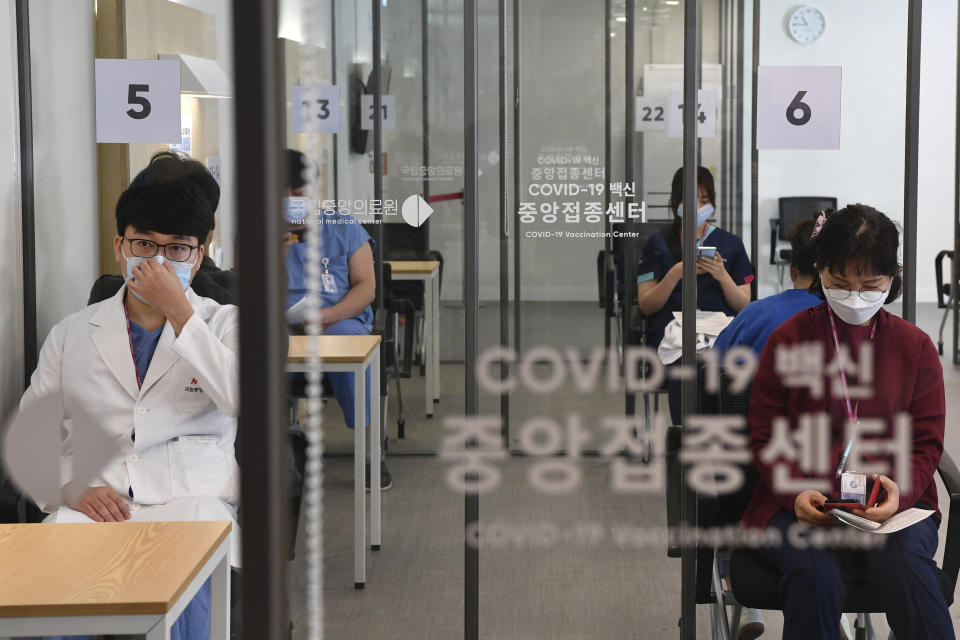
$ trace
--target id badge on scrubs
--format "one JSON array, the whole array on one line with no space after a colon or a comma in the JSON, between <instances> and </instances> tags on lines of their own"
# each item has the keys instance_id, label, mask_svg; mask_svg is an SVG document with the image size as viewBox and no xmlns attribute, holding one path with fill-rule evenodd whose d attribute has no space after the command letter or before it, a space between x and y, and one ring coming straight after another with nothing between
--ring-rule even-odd
<instances>
[{"instance_id":1,"label":"id badge on scrubs","mask_svg":"<svg viewBox=\"0 0 960 640\"><path fill-rule=\"evenodd\" d=\"M862 504L866 505L866 475L852 472L844 472L841 476L841 498L844 500L856 501Z\"/></svg>"},{"instance_id":2,"label":"id badge on scrubs","mask_svg":"<svg viewBox=\"0 0 960 640\"><path fill-rule=\"evenodd\" d=\"M337 289L335 280L333 275L329 273L322 273L321 278L324 292L333 294L337 293Z\"/></svg>"},{"instance_id":3,"label":"id badge on scrubs","mask_svg":"<svg viewBox=\"0 0 960 640\"><path fill-rule=\"evenodd\" d=\"M323 269L321 276L322 285L325 293L336 294L337 292L336 282L333 275L329 271L329 258L324 257L321 261Z\"/></svg>"}]
</instances>

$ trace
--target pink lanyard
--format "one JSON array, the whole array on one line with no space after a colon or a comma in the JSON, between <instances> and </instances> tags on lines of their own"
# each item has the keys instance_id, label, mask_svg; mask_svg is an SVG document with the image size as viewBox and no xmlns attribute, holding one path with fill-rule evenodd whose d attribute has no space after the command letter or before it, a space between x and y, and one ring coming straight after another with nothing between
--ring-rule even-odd
<instances>
[{"instance_id":1,"label":"pink lanyard","mask_svg":"<svg viewBox=\"0 0 960 640\"><path fill-rule=\"evenodd\" d=\"M854 430L849 441L844 449L836 474L838 478L841 476L859 430L859 409L860 403L859 399L852 406L849 394L847 381L840 355L838 334L835 323L832 310L827 304L828 315L832 331L832 335L837 355L837 363L844 391L845 408L849 419L854 422ZM875 337L878 320L874 320L868 340L872 340Z\"/></svg>"},{"instance_id":2,"label":"pink lanyard","mask_svg":"<svg viewBox=\"0 0 960 640\"><path fill-rule=\"evenodd\" d=\"M847 380L840 356L838 333L836 327L832 310L828 304L828 315L832 331L832 335L838 359L837 361L844 392L845 407L849 419L855 422L858 420L860 400L859 399L852 406L849 394ZM876 333L877 321L875 320L872 325L869 340L873 339Z\"/></svg>"},{"instance_id":3,"label":"pink lanyard","mask_svg":"<svg viewBox=\"0 0 960 640\"><path fill-rule=\"evenodd\" d=\"M132 334L130 328L130 319L126 302L124 299L123 305L125 316L130 350L133 361L135 373L138 385L138 388L142 388L142 381L137 366L134 344L133 345Z\"/></svg>"}]
</instances>

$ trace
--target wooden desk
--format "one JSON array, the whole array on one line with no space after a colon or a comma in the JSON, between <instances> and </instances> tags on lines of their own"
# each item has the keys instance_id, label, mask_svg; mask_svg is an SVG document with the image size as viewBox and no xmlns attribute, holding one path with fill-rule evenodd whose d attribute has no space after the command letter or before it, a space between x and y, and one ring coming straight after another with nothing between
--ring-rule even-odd
<instances>
[{"instance_id":1,"label":"wooden desk","mask_svg":"<svg viewBox=\"0 0 960 640\"><path fill-rule=\"evenodd\" d=\"M380 395L380 335L328 335L312 338L308 336L290 336L289 342L287 372L307 372L311 340L317 340L322 371L354 373L354 479L355 524L354 541L354 576L355 588L363 588L365 584L365 442L365 371L370 370L371 406L370 426L371 460L370 538L373 551L381 548L381 495L380 480L381 418Z\"/></svg>"},{"instance_id":2,"label":"wooden desk","mask_svg":"<svg viewBox=\"0 0 960 640\"><path fill-rule=\"evenodd\" d=\"M28 636L116 634L144 634L147 640L169 640L170 628L207 579L211 579L211 639L226 640L229 636L230 602L229 522L131 522L121 523L49 524L0 524L0 564L5 578L0 581L0 633L5 636Z\"/></svg>"},{"instance_id":3,"label":"wooden desk","mask_svg":"<svg viewBox=\"0 0 960 640\"><path fill-rule=\"evenodd\" d=\"M392 271L392 279L397 281L416 280L424 282L424 337L426 372L425 397L425 411L428 418L433 416L433 404L440 400L439 369L439 314L440 302L439 279L439 261L428 260L424 261L389 260Z\"/></svg>"}]
</instances>

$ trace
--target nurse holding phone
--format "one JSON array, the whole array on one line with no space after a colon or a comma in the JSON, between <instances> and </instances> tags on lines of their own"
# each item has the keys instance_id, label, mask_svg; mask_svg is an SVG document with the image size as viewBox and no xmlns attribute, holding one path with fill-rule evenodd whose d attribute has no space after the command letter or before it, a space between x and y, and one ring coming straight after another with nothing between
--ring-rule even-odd
<instances>
[{"instance_id":1,"label":"nurse holding phone","mask_svg":"<svg viewBox=\"0 0 960 640\"><path fill-rule=\"evenodd\" d=\"M755 276L742 242L737 236L714 225L716 191L713 177L709 170L701 166L698 170L698 186L699 202L687 208L682 201L683 169L677 169L672 181L669 206L674 216L673 227L651 237L644 246L637 270L637 306L647 318L647 344L656 348L662 340L664 328L673 318L673 312L682 310L682 267L681 222L684 215L697 215L697 308L706 311L721 311L728 315L734 315L748 304L751 296L750 285Z\"/></svg>"}]
</instances>

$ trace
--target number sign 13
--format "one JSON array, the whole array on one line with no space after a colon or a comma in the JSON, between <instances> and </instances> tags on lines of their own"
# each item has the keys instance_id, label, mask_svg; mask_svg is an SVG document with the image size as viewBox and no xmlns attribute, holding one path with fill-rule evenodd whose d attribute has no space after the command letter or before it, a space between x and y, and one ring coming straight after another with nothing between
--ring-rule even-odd
<instances>
[{"instance_id":1,"label":"number sign 13","mask_svg":"<svg viewBox=\"0 0 960 640\"><path fill-rule=\"evenodd\" d=\"M97 143L181 143L180 88L180 62L175 60L148 60L96 59L95 64L96 104L96 123Z\"/></svg>"},{"instance_id":2,"label":"number sign 13","mask_svg":"<svg viewBox=\"0 0 960 640\"><path fill-rule=\"evenodd\" d=\"M312 92L307 90L306 86L297 85L291 88L291 94L292 126L294 133L338 133L340 128L340 96L338 87L329 85L314 85Z\"/></svg>"}]
</instances>

